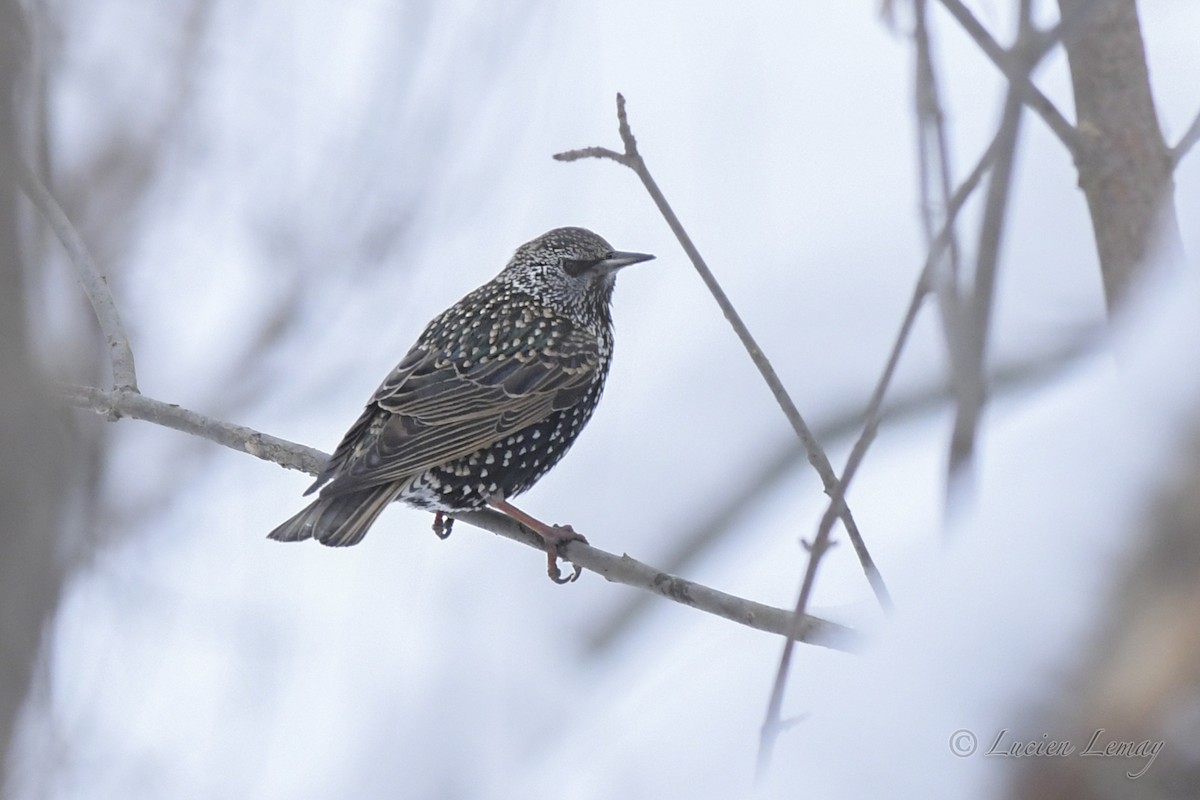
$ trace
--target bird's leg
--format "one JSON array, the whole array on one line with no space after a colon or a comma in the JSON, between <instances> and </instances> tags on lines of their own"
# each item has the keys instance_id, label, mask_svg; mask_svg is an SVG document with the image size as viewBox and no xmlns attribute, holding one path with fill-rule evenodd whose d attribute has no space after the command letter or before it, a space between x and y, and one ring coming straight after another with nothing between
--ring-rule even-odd
<instances>
[{"instance_id":1,"label":"bird's leg","mask_svg":"<svg viewBox=\"0 0 1200 800\"><path fill-rule=\"evenodd\" d=\"M434 533L439 539L444 540L448 538L451 534L455 518L449 514L445 514L441 511L436 511L432 528Z\"/></svg>"},{"instance_id":2,"label":"bird's leg","mask_svg":"<svg viewBox=\"0 0 1200 800\"><path fill-rule=\"evenodd\" d=\"M548 558L548 575L553 582L561 584L572 582L578 579L583 567L573 563L574 571L570 577L564 578L558 566L558 547L570 541L588 542L585 537L577 533L568 525L548 525L522 511L506 501L499 493L487 499L489 505L524 525L539 535L543 540Z\"/></svg>"}]
</instances>

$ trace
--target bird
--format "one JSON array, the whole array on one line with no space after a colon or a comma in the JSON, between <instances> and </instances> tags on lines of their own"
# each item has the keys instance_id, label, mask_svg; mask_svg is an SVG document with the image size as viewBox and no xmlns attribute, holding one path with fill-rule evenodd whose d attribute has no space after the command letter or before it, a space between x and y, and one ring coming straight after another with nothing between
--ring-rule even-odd
<instances>
[{"instance_id":1,"label":"bird","mask_svg":"<svg viewBox=\"0 0 1200 800\"><path fill-rule=\"evenodd\" d=\"M456 513L493 507L539 534L547 553L549 577L560 584L579 578L580 566L565 579L557 567L558 547L569 541L587 541L569 526L549 525L511 505L510 499L526 491L561 460L592 416L602 395L613 352L612 294L619 269L655 258L650 254L614 250L601 236L578 226L552 230L520 246L500 273L431 320L399 364L384 379L304 496L318 492L315 501L267 534L270 539L288 542L314 539L329 547L355 546L392 501L435 513L434 531L444 539Z\"/></svg>"}]
</instances>

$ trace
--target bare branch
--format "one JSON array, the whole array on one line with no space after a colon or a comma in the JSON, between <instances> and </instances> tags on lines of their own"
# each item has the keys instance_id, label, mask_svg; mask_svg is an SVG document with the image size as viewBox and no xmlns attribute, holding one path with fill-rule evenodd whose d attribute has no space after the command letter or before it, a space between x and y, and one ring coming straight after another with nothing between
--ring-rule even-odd
<instances>
[{"instance_id":1,"label":"bare branch","mask_svg":"<svg viewBox=\"0 0 1200 800\"><path fill-rule=\"evenodd\" d=\"M113 422L123 417L146 421L206 439L230 448L282 466L315 475L328 459L327 455L318 450L258 432L249 428L228 423L173 404L165 403L135 392L107 392L91 387L60 384L59 394L70 405L91 410L103 415Z\"/></svg>"},{"instance_id":2,"label":"bare branch","mask_svg":"<svg viewBox=\"0 0 1200 800\"><path fill-rule=\"evenodd\" d=\"M1019 57L1002 47L960 0L941 0L942 4L1016 89L1022 102L1039 115L1078 161L1081 154L1081 148L1076 129L1034 84L1029 74L1032 64L1037 63L1055 38L1042 37L1042 42L1035 42L1029 56ZM1022 45L1013 48L1018 51Z\"/></svg>"},{"instance_id":3,"label":"bare branch","mask_svg":"<svg viewBox=\"0 0 1200 800\"><path fill-rule=\"evenodd\" d=\"M111 360L114 387L118 390L137 390L137 384L133 353L120 316L105 276L96 264L70 220L49 191L33 171L22 162L15 166L23 190L45 218L63 245L76 272L77 277L91 304L101 329L105 335Z\"/></svg>"},{"instance_id":4,"label":"bare branch","mask_svg":"<svg viewBox=\"0 0 1200 800\"><path fill-rule=\"evenodd\" d=\"M1200 112L1198 112L1188 129L1171 151L1170 155L1171 159L1171 167L1172 171L1175 169L1190 150L1200 139Z\"/></svg>"},{"instance_id":5,"label":"bare branch","mask_svg":"<svg viewBox=\"0 0 1200 800\"><path fill-rule=\"evenodd\" d=\"M198 436L267 461L316 475L329 457L318 450L209 417L173 404L168 404L131 391L107 392L91 387L60 386L60 396L71 405L92 410L112 420L125 416L150 422ZM562 548L562 557L611 581L639 588L702 611L766 632L784 635L795 628L791 612L734 596L657 570L626 555L618 556L579 542L572 542ZM545 545L540 537L505 515L489 510L454 515L468 524L527 545L543 553ZM807 617L799 622L800 640L842 650L852 649L857 638L855 632L843 626L815 617Z\"/></svg>"},{"instance_id":6,"label":"bare branch","mask_svg":"<svg viewBox=\"0 0 1200 800\"><path fill-rule=\"evenodd\" d=\"M827 494L836 486L837 478L822 447L813 435L769 361L736 311L654 180L637 148L636 140L629 125L623 95L617 94L617 111L620 135L625 148L623 155L604 148L588 148L556 154L554 158L561 161L571 161L587 157L606 158L625 165L636 173L659 210L746 349L805 448L810 462L820 476ZM891 606L888 592L848 508L844 508L841 516L864 571L880 603L886 607Z\"/></svg>"}]
</instances>

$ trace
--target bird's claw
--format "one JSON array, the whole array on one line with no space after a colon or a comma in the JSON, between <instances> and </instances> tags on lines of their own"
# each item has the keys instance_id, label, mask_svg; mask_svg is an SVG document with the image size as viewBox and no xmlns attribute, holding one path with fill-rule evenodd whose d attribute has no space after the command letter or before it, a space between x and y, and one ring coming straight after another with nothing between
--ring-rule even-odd
<instances>
[{"instance_id":1,"label":"bird's claw","mask_svg":"<svg viewBox=\"0 0 1200 800\"><path fill-rule=\"evenodd\" d=\"M540 533L545 543L548 560L548 576L554 582L561 585L576 581L582 573L582 567L578 564L572 563L573 571L569 576L564 577L558 565L560 555L558 551L560 547L568 542L576 541L587 544L587 539L582 535L574 531L570 525L557 525L549 528L549 532Z\"/></svg>"},{"instance_id":2,"label":"bird's claw","mask_svg":"<svg viewBox=\"0 0 1200 800\"><path fill-rule=\"evenodd\" d=\"M564 577L558 565L558 554L554 546L548 544L547 548L548 566L547 573L549 577L554 583L562 585L576 581L580 576L582 572L582 567L577 564L572 564L573 570L571 574Z\"/></svg>"},{"instance_id":3,"label":"bird's claw","mask_svg":"<svg viewBox=\"0 0 1200 800\"><path fill-rule=\"evenodd\" d=\"M439 539L444 540L448 538L451 534L455 518L440 511L436 511L432 528L434 533Z\"/></svg>"}]
</instances>

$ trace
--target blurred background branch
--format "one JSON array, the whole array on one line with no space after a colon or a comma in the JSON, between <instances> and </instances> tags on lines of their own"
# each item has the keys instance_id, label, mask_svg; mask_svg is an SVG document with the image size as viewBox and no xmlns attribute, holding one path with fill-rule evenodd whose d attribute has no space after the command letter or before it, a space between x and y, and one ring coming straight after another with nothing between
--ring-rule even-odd
<instances>
[{"instance_id":1,"label":"blurred background branch","mask_svg":"<svg viewBox=\"0 0 1200 800\"><path fill-rule=\"evenodd\" d=\"M35 315L30 307L30 269L23 250L30 245L17 177L21 168L30 96L24 81L28 76L29 34L21 4L16 0L0 0L0 377L0 507L4 513L0 578L0 795L7 792L22 712L36 685L45 685L44 635L57 610L68 575L61 558L75 478L68 426L54 401L38 364L28 321Z\"/></svg>"},{"instance_id":2,"label":"blurred background branch","mask_svg":"<svg viewBox=\"0 0 1200 800\"><path fill-rule=\"evenodd\" d=\"M1135 0L1058 0L1063 19L1080 18L1064 37L1076 107L1079 154L1076 160L1080 186L1088 202L1108 307L1111 314L1120 307L1138 276L1144 272L1156 254L1175 261L1184 251L1174 201L1171 154L1162 135L1151 87Z\"/></svg>"}]
</instances>

